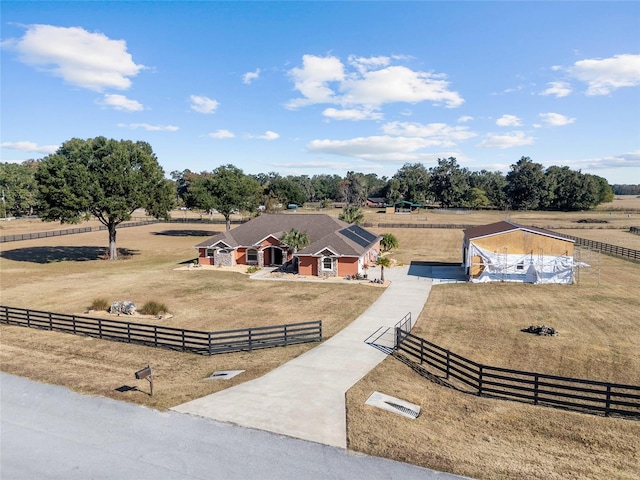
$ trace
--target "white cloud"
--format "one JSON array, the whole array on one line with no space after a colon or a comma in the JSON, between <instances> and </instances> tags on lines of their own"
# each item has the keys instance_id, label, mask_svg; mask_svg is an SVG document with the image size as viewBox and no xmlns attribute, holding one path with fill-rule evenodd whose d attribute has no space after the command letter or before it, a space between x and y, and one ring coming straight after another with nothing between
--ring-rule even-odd
<instances>
[{"instance_id":1,"label":"white cloud","mask_svg":"<svg viewBox=\"0 0 640 480\"><path fill-rule=\"evenodd\" d=\"M437 146L439 142L417 137L397 137L385 135L381 136L360 137L347 140L314 140L307 144L307 149L312 152L326 153L358 158L363 160L381 162L385 161L399 163L420 161L427 157L431 157L431 154L421 153L420 149Z\"/></svg>"},{"instance_id":2,"label":"white cloud","mask_svg":"<svg viewBox=\"0 0 640 480\"><path fill-rule=\"evenodd\" d=\"M576 118L570 118L565 116L561 114L549 112L550 113L542 113L538 115L547 125L552 126L562 126L574 123Z\"/></svg>"},{"instance_id":3,"label":"white cloud","mask_svg":"<svg viewBox=\"0 0 640 480\"><path fill-rule=\"evenodd\" d=\"M103 98L97 102L98 104L116 109L116 110L131 111L140 111L144 110L144 106L140 103L134 100L128 99L126 96L117 94L106 94Z\"/></svg>"},{"instance_id":4,"label":"white cloud","mask_svg":"<svg viewBox=\"0 0 640 480\"><path fill-rule=\"evenodd\" d=\"M252 72L248 72L243 75L243 83L248 85L252 83L252 81L258 79L260 75L261 71L261 69L259 68L255 70L257 71Z\"/></svg>"},{"instance_id":5,"label":"white cloud","mask_svg":"<svg viewBox=\"0 0 640 480\"><path fill-rule=\"evenodd\" d=\"M500 135L494 134L488 134L486 139L479 143L477 146L481 148L497 148L504 149L519 146L532 145L535 140L533 137L527 136L521 131L517 131L507 134Z\"/></svg>"},{"instance_id":6,"label":"white cloud","mask_svg":"<svg viewBox=\"0 0 640 480\"><path fill-rule=\"evenodd\" d=\"M270 140L274 140L279 138L281 136L277 133L272 131L266 131L265 134L262 135L258 137L259 139Z\"/></svg>"},{"instance_id":7,"label":"white cloud","mask_svg":"<svg viewBox=\"0 0 640 480\"><path fill-rule=\"evenodd\" d=\"M147 131L178 131L179 127L171 125L152 125L145 123L133 123L129 124L119 123L118 126L120 127L132 129L139 129L137 128L143 129Z\"/></svg>"},{"instance_id":8,"label":"white cloud","mask_svg":"<svg viewBox=\"0 0 640 480\"><path fill-rule=\"evenodd\" d=\"M102 33L91 33L79 27L60 27L49 25L28 25L23 37L2 42L2 46L17 52L19 60L23 63L61 78L69 84L100 92L107 88L122 90L128 89L131 85L130 77L134 77L145 67L135 63L127 50L126 42L122 40L112 40Z\"/></svg>"},{"instance_id":9,"label":"white cloud","mask_svg":"<svg viewBox=\"0 0 640 480\"><path fill-rule=\"evenodd\" d=\"M310 55L303 55L303 67L290 70L289 74L294 81L295 89L302 93L302 98L293 99L286 104L287 108L294 109L308 105L326 103L340 105L344 107L365 107L373 110L385 104L398 102L415 103L429 101L449 107L456 107L465 102L458 93L450 90L444 75L426 72L414 71L406 67L389 65L391 60L387 57L373 57L367 58L349 57L349 63L352 67L351 71L345 71L345 66L339 58L333 56L321 57Z\"/></svg>"},{"instance_id":10,"label":"white cloud","mask_svg":"<svg viewBox=\"0 0 640 480\"><path fill-rule=\"evenodd\" d=\"M636 54L623 54L603 59L587 59L576 62L572 66L567 69L570 75L574 78L588 84L586 95L606 95L619 88L624 87L631 87L640 85L640 55Z\"/></svg>"},{"instance_id":11,"label":"white cloud","mask_svg":"<svg viewBox=\"0 0 640 480\"><path fill-rule=\"evenodd\" d=\"M362 73L377 67L385 67L390 65L391 58L385 56L369 57L358 57L354 55L350 55L348 58L348 63L355 67L359 71Z\"/></svg>"},{"instance_id":12,"label":"white cloud","mask_svg":"<svg viewBox=\"0 0 640 480\"><path fill-rule=\"evenodd\" d=\"M640 151L635 151L622 154L600 157L575 160L563 160L556 163L558 164L565 165L575 169L593 170L608 169L631 168L637 169L640 164ZM628 183L637 183L639 176L636 172L635 179L630 177Z\"/></svg>"},{"instance_id":13,"label":"white cloud","mask_svg":"<svg viewBox=\"0 0 640 480\"><path fill-rule=\"evenodd\" d=\"M523 125L521 121L517 116L513 115L505 114L497 120L496 121L496 125L504 127L511 127Z\"/></svg>"},{"instance_id":14,"label":"white cloud","mask_svg":"<svg viewBox=\"0 0 640 480\"><path fill-rule=\"evenodd\" d=\"M208 114L214 113L218 106L219 106L219 102L213 99L211 99L205 96L191 95L190 97L191 105L191 109L199 113Z\"/></svg>"},{"instance_id":15,"label":"white cloud","mask_svg":"<svg viewBox=\"0 0 640 480\"><path fill-rule=\"evenodd\" d=\"M474 120L474 117L470 116L461 116L458 120L459 123L465 123Z\"/></svg>"},{"instance_id":16,"label":"white cloud","mask_svg":"<svg viewBox=\"0 0 640 480\"><path fill-rule=\"evenodd\" d=\"M264 134L260 135L253 135L249 134L245 135L246 138L253 139L258 139L265 140L269 141L278 139L281 136L277 133L272 131L266 131Z\"/></svg>"},{"instance_id":17,"label":"white cloud","mask_svg":"<svg viewBox=\"0 0 640 480\"><path fill-rule=\"evenodd\" d=\"M468 129L470 128L463 126L457 126L453 127L443 123L438 123L424 124L404 122L391 122L383 125L382 129L385 134L402 136L407 137L416 137L429 138L432 146L452 147L459 141L469 139L478 135Z\"/></svg>"},{"instance_id":18,"label":"white cloud","mask_svg":"<svg viewBox=\"0 0 640 480\"><path fill-rule=\"evenodd\" d=\"M329 82L336 82L344 80L344 66L338 58L332 56L324 57L319 57L311 55L304 55L302 68L294 68L289 71L290 78L293 78L295 87L305 97L291 100L286 106L293 109L307 105L318 103L337 103L334 97L334 92L328 85Z\"/></svg>"},{"instance_id":19,"label":"white cloud","mask_svg":"<svg viewBox=\"0 0 640 480\"><path fill-rule=\"evenodd\" d=\"M356 121L363 120L378 120L383 118L382 113L368 109L345 109L327 108L322 112L323 116L337 120L352 120Z\"/></svg>"},{"instance_id":20,"label":"white cloud","mask_svg":"<svg viewBox=\"0 0 640 480\"><path fill-rule=\"evenodd\" d=\"M228 130L224 129L220 129L215 132L211 133L210 132L207 136L211 138L221 139L230 138L234 138L235 134L232 132Z\"/></svg>"},{"instance_id":21,"label":"white cloud","mask_svg":"<svg viewBox=\"0 0 640 480\"><path fill-rule=\"evenodd\" d=\"M315 161L310 161L306 162L273 162L269 164L275 167L295 170L298 169L320 169L324 171L340 171L353 169L353 164L348 162L337 162Z\"/></svg>"},{"instance_id":22,"label":"white cloud","mask_svg":"<svg viewBox=\"0 0 640 480\"><path fill-rule=\"evenodd\" d=\"M39 153L44 154L49 154L54 153L58 150L59 146L57 145L38 145L37 143L29 141L20 141L18 142L4 142L0 143L0 147L18 151Z\"/></svg>"},{"instance_id":23,"label":"white cloud","mask_svg":"<svg viewBox=\"0 0 640 480\"><path fill-rule=\"evenodd\" d=\"M448 107L456 107L461 105L464 101L457 92L448 90L449 83L443 79L443 76L424 72L417 72L402 66L390 66L380 70L369 71L358 77L352 76L342 83L341 89L345 92L341 100L350 104L359 104L376 106L388 103L402 102L411 103L418 103L424 101L430 101L436 104L444 104Z\"/></svg>"},{"instance_id":24,"label":"white cloud","mask_svg":"<svg viewBox=\"0 0 640 480\"><path fill-rule=\"evenodd\" d=\"M549 88L540 93L542 95L551 95L557 98L568 96L572 91L572 90L568 82L557 81L557 82L548 82Z\"/></svg>"}]
</instances>

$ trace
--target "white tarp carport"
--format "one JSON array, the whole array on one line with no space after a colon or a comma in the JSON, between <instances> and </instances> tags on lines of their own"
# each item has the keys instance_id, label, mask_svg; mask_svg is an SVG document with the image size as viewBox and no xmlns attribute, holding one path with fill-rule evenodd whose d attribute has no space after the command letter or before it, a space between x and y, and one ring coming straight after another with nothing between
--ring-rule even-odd
<instances>
[{"instance_id":1,"label":"white tarp carport","mask_svg":"<svg viewBox=\"0 0 640 480\"><path fill-rule=\"evenodd\" d=\"M468 247L465 268L480 267L480 274L476 276L471 276L470 281L474 283L499 282L519 282L537 284L572 284L573 280L574 259L570 256L496 253L482 248L472 242Z\"/></svg>"}]
</instances>

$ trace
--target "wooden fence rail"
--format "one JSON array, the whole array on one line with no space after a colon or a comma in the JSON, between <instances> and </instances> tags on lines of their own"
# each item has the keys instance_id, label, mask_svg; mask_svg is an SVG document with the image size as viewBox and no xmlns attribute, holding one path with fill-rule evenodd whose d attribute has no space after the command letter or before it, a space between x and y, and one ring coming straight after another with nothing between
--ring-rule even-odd
<instances>
[{"instance_id":1,"label":"wooden fence rail","mask_svg":"<svg viewBox=\"0 0 640 480\"><path fill-rule=\"evenodd\" d=\"M57 313L4 306L0 306L0 323L88 336L103 339L163 348L192 352L205 355L242 351L320 341L322 340L322 321L306 322L274 326L211 332L175 328L163 326Z\"/></svg>"},{"instance_id":2,"label":"wooden fence rail","mask_svg":"<svg viewBox=\"0 0 640 480\"><path fill-rule=\"evenodd\" d=\"M631 249L564 234L557 234L575 241L577 245L599 250L603 253L633 261L640 261L640 250ZM0 236L0 243L58 236L97 231L106 230L105 226L89 227L24 234ZM363 223L362 226L369 228L403 228L426 229L465 229L477 226L466 224L437 224L415 223ZM212 219L176 218L168 221L152 220L144 220L125 223L119 226L120 228L141 226L160 222L171 223L191 223L214 224L225 224L224 219ZM232 225L246 223L247 219L231 220ZM630 227L632 232L636 227Z\"/></svg>"},{"instance_id":3,"label":"wooden fence rail","mask_svg":"<svg viewBox=\"0 0 640 480\"><path fill-rule=\"evenodd\" d=\"M102 225L94 227L83 227L32 233L9 235L0 236L0 243L29 240L52 237L107 230L107 226ZM159 223L184 223L225 224L225 219L215 219L175 218L168 220L145 219L124 223L118 226L118 229L130 227L136 227ZM235 219L230 222L232 224L240 224L245 223L248 219Z\"/></svg>"},{"instance_id":4,"label":"wooden fence rail","mask_svg":"<svg viewBox=\"0 0 640 480\"><path fill-rule=\"evenodd\" d=\"M582 238L564 234L560 234L563 236L574 240L576 245L586 247L592 249L599 250L603 253L614 256L620 257L634 261L640 261L640 250L632 249L604 243Z\"/></svg>"},{"instance_id":5,"label":"wooden fence rail","mask_svg":"<svg viewBox=\"0 0 640 480\"><path fill-rule=\"evenodd\" d=\"M97 227L83 227L32 233L0 236L0 243L28 240L68 235L91 232L107 230L106 226L102 225ZM118 226L118 229L122 228L142 226L160 222L157 220L142 220L144 221L127 222Z\"/></svg>"},{"instance_id":6,"label":"wooden fence rail","mask_svg":"<svg viewBox=\"0 0 640 480\"><path fill-rule=\"evenodd\" d=\"M590 413L631 417L640 417L640 386L629 385L566 377L514 370L483 365L463 357L397 327L395 349L417 360L422 367L443 375L447 381L461 385L470 392L482 396L522 401L540 405L577 410Z\"/></svg>"},{"instance_id":7,"label":"wooden fence rail","mask_svg":"<svg viewBox=\"0 0 640 480\"><path fill-rule=\"evenodd\" d=\"M462 230L478 226L477 225L463 224L439 224L417 223L363 223L362 226L369 228L402 228L425 229L460 229Z\"/></svg>"}]
</instances>

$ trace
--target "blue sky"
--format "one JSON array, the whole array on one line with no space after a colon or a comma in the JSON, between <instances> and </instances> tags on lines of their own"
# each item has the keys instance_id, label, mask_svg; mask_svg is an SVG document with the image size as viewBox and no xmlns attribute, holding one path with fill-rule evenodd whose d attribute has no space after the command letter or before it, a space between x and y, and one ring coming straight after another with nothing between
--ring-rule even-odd
<instances>
[{"instance_id":1,"label":"blue sky","mask_svg":"<svg viewBox=\"0 0 640 480\"><path fill-rule=\"evenodd\" d=\"M390 177L407 162L435 166L438 158L455 157L463 168L506 171L524 155L545 166L562 165L605 177L610 183L640 183L640 2L366 2L37 2L1 1L1 160L5 162L44 157L67 139L98 137L149 141L166 173L176 170L209 171L223 164L234 164L248 173L278 172L284 175L345 174L350 170Z\"/></svg>"}]
</instances>

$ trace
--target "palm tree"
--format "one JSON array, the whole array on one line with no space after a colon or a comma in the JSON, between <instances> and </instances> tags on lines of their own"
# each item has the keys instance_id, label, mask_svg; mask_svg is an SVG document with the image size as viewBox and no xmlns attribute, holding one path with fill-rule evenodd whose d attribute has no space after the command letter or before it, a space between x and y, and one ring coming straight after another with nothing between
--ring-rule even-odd
<instances>
[{"instance_id":1,"label":"palm tree","mask_svg":"<svg viewBox=\"0 0 640 480\"><path fill-rule=\"evenodd\" d=\"M311 242L306 232L301 232L293 228L289 231L284 233L280 239L280 242L287 245L288 247L293 253L295 255L299 249L306 247Z\"/></svg>"},{"instance_id":2,"label":"palm tree","mask_svg":"<svg viewBox=\"0 0 640 480\"><path fill-rule=\"evenodd\" d=\"M390 267L391 265L391 261L388 257L380 256L379 256L376 261L376 265L380 266L381 268L381 275L380 279L383 284L385 282L384 275L384 268L386 267Z\"/></svg>"},{"instance_id":3,"label":"palm tree","mask_svg":"<svg viewBox=\"0 0 640 480\"><path fill-rule=\"evenodd\" d=\"M394 248L398 248L399 244L397 238L393 234L387 233L383 233L382 238L380 242L381 248L382 246L382 251L390 251Z\"/></svg>"},{"instance_id":4,"label":"palm tree","mask_svg":"<svg viewBox=\"0 0 640 480\"><path fill-rule=\"evenodd\" d=\"M354 205L348 205L343 208L342 212L338 217L339 219L348 223L357 225L361 223L364 219L364 214L358 206Z\"/></svg>"}]
</instances>

